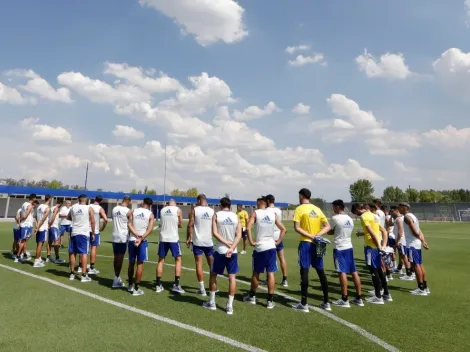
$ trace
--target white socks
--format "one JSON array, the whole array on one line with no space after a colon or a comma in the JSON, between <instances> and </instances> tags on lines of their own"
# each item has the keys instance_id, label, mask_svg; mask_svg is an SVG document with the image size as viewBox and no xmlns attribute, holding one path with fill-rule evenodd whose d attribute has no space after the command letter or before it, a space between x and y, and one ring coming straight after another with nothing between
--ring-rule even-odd
<instances>
[{"instance_id":1,"label":"white socks","mask_svg":"<svg viewBox=\"0 0 470 352\"><path fill-rule=\"evenodd\" d=\"M199 281L199 287L200 291L205 291L204 282L205 281L201 281L200 283Z\"/></svg>"},{"instance_id":2,"label":"white socks","mask_svg":"<svg viewBox=\"0 0 470 352\"><path fill-rule=\"evenodd\" d=\"M211 290L210 294L210 298L209 302L212 304L215 304L215 290L213 293Z\"/></svg>"},{"instance_id":3,"label":"white socks","mask_svg":"<svg viewBox=\"0 0 470 352\"><path fill-rule=\"evenodd\" d=\"M228 301L227 306L232 307L234 299L234 296L230 296L229 294L228 299Z\"/></svg>"}]
</instances>

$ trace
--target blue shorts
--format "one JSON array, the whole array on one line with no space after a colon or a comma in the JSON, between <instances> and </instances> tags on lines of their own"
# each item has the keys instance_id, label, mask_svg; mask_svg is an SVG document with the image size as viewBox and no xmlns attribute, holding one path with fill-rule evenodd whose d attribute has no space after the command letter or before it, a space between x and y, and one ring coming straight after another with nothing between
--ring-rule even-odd
<instances>
[{"instance_id":1,"label":"blue shorts","mask_svg":"<svg viewBox=\"0 0 470 352\"><path fill-rule=\"evenodd\" d=\"M355 263L353 249L349 247L349 249L340 250L334 249L333 254L336 272L341 273L345 273L349 274L357 271Z\"/></svg>"},{"instance_id":2,"label":"blue shorts","mask_svg":"<svg viewBox=\"0 0 470 352\"><path fill-rule=\"evenodd\" d=\"M121 254L119 255L123 255L126 253L127 249L127 243L112 243L113 251L114 255Z\"/></svg>"},{"instance_id":3,"label":"blue shorts","mask_svg":"<svg viewBox=\"0 0 470 352\"><path fill-rule=\"evenodd\" d=\"M279 252L283 250L284 249L284 245L282 241L280 244L276 246L276 251Z\"/></svg>"},{"instance_id":4,"label":"blue shorts","mask_svg":"<svg viewBox=\"0 0 470 352\"><path fill-rule=\"evenodd\" d=\"M316 245L312 242L300 241L298 248L298 258L299 256L298 262L299 266L304 269L309 269L310 266L316 269L320 269L320 270L324 268L323 257L317 257L316 252Z\"/></svg>"},{"instance_id":5,"label":"blue shorts","mask_svg":"<svg viewBox=\"0 0 470 352\"><path fill-rule=\"evenodd\" d=\"M49 229L49 242L59 241L60 237L59 229L54 227Z\"/></svg>"},{"instance_id":6,"label":"blue shorts","mask_svg":"<svg viewBox=\"0 0 470 352\"><path fill-rule=\"evenodd\" d=\"M183 254L182 253L181 248L179 242L160 242L159 245L158 252L158 256L161 257L165 258L166 257L169 250L171 250L171 253L174 258L179 257Z\"/></svg>"},{"instance_id":7,"label":"blue shorts","mask_svg":"<svg viewBox=\"0 0 470 352\"><path fill-rule=\"evenodd\" d=\"M248 237L248 233L247 230L243 231L242 229L242 238L245 239Z\"/></svg>"},{"instance_id":8,"label":"blue shorts","mask_svg":"<svg viewBox=\"0 0 470 352\"><path fill-rule=\"evenodd\" d=\"M60 225L60 235L63 236L65 232L69 233L70 235L72 231L72 226L70 225Z\"/></svg>"},{"instance_id":9,"label":"blue shorts","mask_svg":"<svg viewBox=\"0 0 470 352\"><path fill-rule=\"evenodd\" d=\"M29 239L32 235L32 227L20 227L20 239L21 241L25 241Z\"/></svg>"},{"instance_id":10,"label":"blue shorts","mask_svg":"<svg viewBox=\"0 0 470 352\"><path fill-rule=\"evenodd\" d=\"M268 273L276 272L278 270L276 260L276 249L275 248L260 252L253 251L252 259L253 259L252 265L252 269L254 273L263 273L266 271Z\"/></svg>"},{"instance_id":11,"label":"blue shorts","mask_svg":"<svg viewBox=\"0 0 470 352\"><path fill-rule=\"evenodd\" d=\"M224 254L221 254L217 252L214 252L214 260L210 271L218 275L223 275L226 269L228 275L239 273L239 269L237 257L237 253L233 253L231 257L227 258Z\"/></svg>"},{"instance_id":12,"label":"blue shorts","mask_svg":"<svg viewBox=\"0 0 470 352\"><path fill-rule=\"evenodd\" d=\"M128 246L129 252L128 256L129 258L129 262L134 262L137 260L138 263L142 263L148 260L148 242L146 241L141 242L139 246L137 248L135 245L135 241L129 241Z\"/></svg>"},{"instance_id":13,"label":"blue shorts","mask_svg":"<svg viewBox=\"0 0 470 352\"><path fill-rule=\"evenodd\" d=\"M394 238L390 238L389 236L388 241L388 246L390 247L394 247L396 244L396 240Z\"/></svg>"},{"instance_id":14,"label":"blue shorts","mask_svg":"<svg viewBox=\"0 0 470 352\"><path fill-rule=\"evenodd\" d=\"M366 264L374 269L381 269L382 267L382 259L378 249L376 248L372 248L368 246L364 247L365 258Z\"/></svg>"},{"instance_id":15,"label":"blue shorts","mask_svg":"<svg viewBox=\"0 0 470 352\"><path fill-rule=\"evenodd\" d=\"M45 230L41 231L38 231L36 234L36 243L44 243L46 241L46 237L47 231Z\"/></svg>"},{"instance_id":16,"label":"blue shorts","mask_svg":"<svg viewBox=\"0 0 470 352\"><path fill-rule=\"evenodd\" d=\"M214 247L212 246L197 246L193 245L192 248L194 256L203 256L201 255L209 256L213 256L214 252Z\"/></svg>"},{"instance_id":17,"label":"blue shorts","mask_svg":"<svg viewBox=\"0 0 470 352\"><path fill-rule=\"evenodd\" d=\"M14 241L16 242L20 241L21 237L21 230L19 228L15 228L13 229Z\"/></svg>"},{"instance_id":18,"label":"blue shorts","mask_svg":"<svg viewBox=\"0 0 470 352\"><path fill-rule=\"evenodd\" d=\"M402 244L398 244L398 246L397 246L399 254L402 255L407 256L408 251L408 247L407 247Z\"/></svg>"},{"instance_id":19,"label":"blue shorts","mask_svg":"<svg viewBox=\"0 0 470 352\"><path fill-rule=\"evenodd\" d=\"M412 247L408 247L408 252L407 250L408 255L408 259L410 263L417 265L421 265L422 263L422 253L421 249L417 249Z\"/></svg>"},{"instance_id":20,"label":"blue shorts","mask_svg":"<svg viewBox=\"0 0 470 352\"><path fill-rule=\"evenodd\" d=\"M100 234L98 233L99 234L94 234L94 239L90 243L91 246L96 246L96 247L100 245Z\"/></svg>"},{"instance_id":21,"label":"blue shorts","mask_svg":"<svg viewBox=\"0 0 470 352\"><path fill-rule=\"evenodd\" d=\"M89 240L88 236L84 235L75 235L71 237L69 244L69 253L82 255L84 254L88 254Z\"/></svg>"}]
</instances>

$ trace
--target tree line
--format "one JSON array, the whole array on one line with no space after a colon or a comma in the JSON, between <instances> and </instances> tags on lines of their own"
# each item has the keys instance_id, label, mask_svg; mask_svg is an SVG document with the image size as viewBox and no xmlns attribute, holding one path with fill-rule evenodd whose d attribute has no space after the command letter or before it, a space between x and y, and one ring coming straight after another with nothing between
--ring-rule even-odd
<instances>
[{"instance_id":1,"label":"tree line","mask_svg":"<svg viewBox=\"0 0 470 352\"><path fill-rule=\"evenodd\" d=\"M366 179L360 179L349 186L349 193L353 202L368 202L374 200L372 199L380 198L385 202L397 202L404 201L412 203L449 203L470 202L470 190L466 189L440 190L427 189L419 190L410 187L404 190L396 186L389 186L385 188L381 197L376 197L374 194L374 188L371 181Z\"/></svg>"}]
</instances>

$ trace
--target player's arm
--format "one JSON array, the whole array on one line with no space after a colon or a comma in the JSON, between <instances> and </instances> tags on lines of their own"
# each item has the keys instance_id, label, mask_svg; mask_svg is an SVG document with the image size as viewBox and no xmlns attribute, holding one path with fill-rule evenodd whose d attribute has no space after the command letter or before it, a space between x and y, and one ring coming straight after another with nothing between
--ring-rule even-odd
<instances>
[{"instance_id":1,"label":"player's arm","mask_svg":"<svg viewBox=\"0 0 470 352\"><path fill-rule=\"evenodd\" d=\"M418 238L420 239L420 233L417 229L415 225L413 220L407 215L405 215L404 218L404 222L409 226L411 230L413 235Z\"/></svg>"},{"instance_id":2,"label":"player's arm","mask_svg":"<svg viewBox=\"0 0 470 352\"><path fill-rule=\"evenodd\" d=\"M131 211L129 211L127 215L128 221L128 228L129 230L134 236L139 237L139 236L135 230L133 226L133 212Z\"/></svg>"},{"instance_id":3,"label":"player's arm","mask_svg":"<svg viewBox=\"0 0 470 352\"><path fill-rule=\"evenodd\" d=\"M226 255L227 257L231 257L232 253L234 252L238 245L241 239L242 235L242 227L239 221L236 228L236 235L234 241L229 248Z\"/></svg>"},{"instance_id":4,"label":"player's arm","mask_svg":"<svg viewBox=\"0 0 470 352\"><path fill-rule=\"evenodd\" d=\"M252 230L251 232L253 226L256 221L256 213L252 211L251 215L248 220L247 227L246 229L250 245L254 247L256 243L254 242L252 234Z\"/></svg>"},{"instance_id":5,"label":"player's arm","mask_svg":"<svg viewBox=\"0 0 470 352\"><path fill-rule=\"evenodd\" d=\"M280 244L283 240L286 234L286 229L281 220L276 216L275 219L275 224L278 228L280 231L280 236L278 240L277 242L276 240L276 246Z\"/></svg>"},{"instance_id":6,"label":"player's arm","mask_svg":"<svg viewBox=\"0 0 470 352\"><path fill-rule=\"evenodd\" d=\"M380 225L380 231L382 234L382 247L386 247L388 243L388 233L386 229Z\"/></svg>"},{"instance_id":7,"label":"player's arm","mask_svg":"<svg viewBox=\"0 0 470 352\"><path fill-rule=\"evenodd\" d=\"M48 225L50 226L48 227L52 227L52 226L54 222L56 217L57 217L58 209L59 208L55 208L53 212Z\"/></svg>"},{"instance_id":8,"label":"player's arm","mask_svg":"<svg viewBox=\"0 0 470 352\"><path fill-rule=\"evenodd\" d=\"M424 235L422 231L420 229L420 239L424 248L427 250L429 249L429 247L424 237Z\"/></svg>"},{"instance_id":9,"label":"player's arm","mask_svg":"<svg viewBox=\"0 0 470 352\"><path fill-rule=\"evenodd\" d=\"M153 230L155 219L154 214L152 213L149 218L149 223L146 231L142 237L141 239L142 241L145 240L146 236L147 238Z\"/></svg>"},{"instance_id":10,"label":"player's arm","mask_svg":"<svg viewBox=\"0 0 470 352\"><path fill-rule=\"evenodd\" d=\"M183 218L182 214L182 210L178 208L177 214L178 218L178 228L182 228Z\"/></svg>"},{"instance_id":11,"label":"player's arm","mask_svg":"<svg viewBox=\"0 0 470 352\"><path fill-rule=\"evenodd\" d=\"M395 227L396 225L398 230L397 233L398 233L396 241L397 245L400 243L401 239L404 235L404 231L403 222L399 220L397 220L395 224Z\"/></svg>"},{"instance_id":12,"label":"player's arm","mask_svg":"<svg viewBox=\"0 0 470 352\"><path fill-rule=\"evenodd\" d=\"M189 220L187 226L187 234L186 245L189 247L192 240L193 231L194 227L194 222L195 212L194 208L190 210L189 215Z\"/></svg>"},{"instance_id":13,"label":"player's arm","mask_svg":"<svg viewBox=\"0 0 470 352\"><path fill-rule=\"evenodd\" d=\"M94 240L95 225L94 212L92 208L90 206L88 210L89 216L89 220L91 228L91 240Z\"/></svg>"},{"instance_id":14,"label":"player's arm","mask_svg":"<svg viewBox=\"0 0 470 352\"><path fill-rule=\"evenodd\" d=\"M375 233L372 228L368 223L366 226L366 229L368 233L369 233L372 239L372 240L378 249L382 249L381 244L379 238L380 237L376 234Z\"/></svg>"},{"instance_id":15,"label":"player's arm","mask_svg":"<svg viewBox=\"0 0 470 352\"><path fill-rule=\"evenodd\" d=\"M329 224L328 220L324 214L322 213L320 214L320 218L322 225L322 229L315 235L318 236L323 236L323 235L328 233L331 229L331 227Z\"/></svg>"},{"instance_id":16,"label":"player's arm","mask_svg":"<svg viewBox=\"0 0 470 352\"><path fill-rule=\"evenodd\" d=\"M68 215L66 217L67 220L72 221L72 211L69 211Z\"/></svg>"},{"instance_id":17,"label":"player's arm","mask_svg":"<svg viewBox=\"0 0 470 352\"><path fill-rule=\"evenodd\" d=\"M107 225L108 221L109 221L107 216L106 213L103 208L100 208L100 213L99 211L100 216L103 220L103 225L99 228L100 232L104 230Z\"/></svg>"},{"instance_id":18,"label":"player's arm","mask_svg":"<svg viewBox=\"0 0 470 352\"><path fill-rule=\"evenodd\" d=\"M19 227L21 224L21 216L20 214L22 213L17 213L15 217L15 221Z\"/></svg>"},{"instance_id":19,"label":"player's arm","mask_svg":"<svg viewBox=\"0 0 470 352\"><path fill-rule=\"evenodd\" d=\"M30 205L27 208L27 209L24 216L21 216L21 221L27 220L25 219L31 214L33 207L34 206Z\"/></svg>"},{"instance_id":20,"label":"player's arm","mask_svg":"<svg viewBox=\"0 0 470 352\"><path fill-rule=\"evenodd\" d=\"M41 228L47 219L48 216L50 212L50 208L47 208L44 213L43 217L39 223L38 223L37 227L38 229Z\"/></svg>"}]
</instances>

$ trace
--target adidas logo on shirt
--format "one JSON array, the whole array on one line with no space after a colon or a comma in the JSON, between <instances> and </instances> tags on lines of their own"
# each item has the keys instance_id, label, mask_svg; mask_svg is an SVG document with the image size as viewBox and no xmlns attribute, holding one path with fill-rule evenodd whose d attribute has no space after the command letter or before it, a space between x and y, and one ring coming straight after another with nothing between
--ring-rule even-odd
<instances>
[{"instance_id":1,"label":"adidas logo on shirt","mask_svg":"<svg viewBox=\"0 0 470 352\"><path fill-rule=\"evenodd\" d=\"M172 215L172 213L170 209L169 209L163 214L166 215Z\"/></svg>"},{"instance_id":2,"label":"adidas logo on shirt","mask_svg":"<svg viewBox=\"0 0 470 352\"><path fill-rule=\"evenodd\" d=\"M208 213L207 212L202 215L202 219L210 219L210 217Z\"/></svg>"},{"instance_id":3,"label":"adidas logo on shirt","mask_svg":"<svg viewBox=\"0 0 470 352\"><path fill-rule=\"evenodd\" d=\"M348 219L344 225L346 227L351 227L352 229L353 225Z\"/></svg>"},{"instance_id":4,"label":"adidas logo on shirt","mask_svg":"<svg viewBox=\"0 0 470 352\"><path fill-rule=\"evenodd\" d=\"M115 216L121 216L121 215L120 211L119 211L115 213Z\"/></svg>"},{"instance_id":5,"label":"adidas logo on shirt","mask_svg":"<svg viewBox=\"0 0 470 352\"><path fill-rule=\"evenodd\" d=\"M271 224L273 223L271 219L270 220L269 216L264 217L261 221L263 223L267 224Z\"/></svg>"},{"instance_id":6,"label":"adidas logo on shirt","mask_svg":"<svg viewBox=\"0 0 470 352\"><path fill-rule=\"evenodd\" d=\"M312 210L309 215L309 217L315 218L319 217L318 216L314 210Z\"/></svg>"},{"instance_id":7,"label":"adidas logo on shirt","mask_svg":"<svg viewBox=\"0 0 470 352\"><path fill-rule=\"evenodd\" d=\"M145 217L144 213L141 213L137 215L136 214L135 218L140 219L144 219Z\"/></svg>"},{"instance_id":8,"label":"adidas logo on shirt","mask_svg":"<svg viewBox=\"0 0 470 352\"><path fill-rule=\"evenodd\" d=\"M83 213L81 209L79 209L76 214L83 214Z\"/></svg>"},{"instance_id":9,"label":"adidas logo on shirt","mask_svg":"<svg viewBox=\"0 0 470 352\"><path fill-rule=\"evenodd\" d=\"M234 225L233 221L229 218L227 218L221 223L224 225Z\"/></svg>"}]
</instances>

